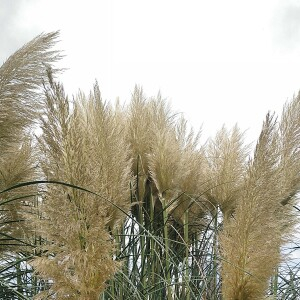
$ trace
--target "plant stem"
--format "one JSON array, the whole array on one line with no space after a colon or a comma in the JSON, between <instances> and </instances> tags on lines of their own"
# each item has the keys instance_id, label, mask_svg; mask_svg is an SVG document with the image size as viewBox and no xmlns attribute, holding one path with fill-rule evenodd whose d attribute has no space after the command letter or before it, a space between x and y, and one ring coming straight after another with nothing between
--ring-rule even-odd
<instances>
[{"instance_id":1,"label":"plant stem","mask_svg":"<svg viewBox=\"0 0 300 300\"><path fill-rule=\"evenodd\" d=\"M161 197L163 210L164 230L164 237L165 255L165 259L166 259L165 263L166 271L165 269L166 274L167 294L167 298L168 300L172 300L171 280L170 271L170 264L169 247L168 228L167 224L168 218L166 207L166 202L165 198Z\"/></svg>"},{"instance_id":2,"label":"plant stem","mask_svg":"<svg viewBox=\"0 0 300 300\"><path fill-rule=\"evenodd\" d=\"M186 300L189 300L190 298L189 276L189 234L188 217L188 213L189 213L188 209L187 209L184 214L184 234L185 248L186 246L185 253L185 282L186 296Z\"/></svg>"}]
</instances>

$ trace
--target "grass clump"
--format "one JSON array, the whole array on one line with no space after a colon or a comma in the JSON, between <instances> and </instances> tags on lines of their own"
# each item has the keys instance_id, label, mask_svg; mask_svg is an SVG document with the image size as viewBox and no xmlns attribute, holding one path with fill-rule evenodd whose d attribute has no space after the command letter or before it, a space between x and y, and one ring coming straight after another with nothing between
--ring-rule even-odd
<instances>
[{"instance_id":1,"label":"grass clump","mask_svg":"<svg viewBox=\"0 0 300 300\"><path fill-rule=\"evenodd\" d=\"M300 184L299 172L300 168L299 150L300 134L300 94L285 105L280 120L272 113L267 114L254 153L250 153L249 146L244 144L244 135L236 125L231 130L224 127L205 144L200 144L201 132L194 132L183 117L174 113L159 93L156 97L147 98L140 87L135 87L131 101L127 106L113 105L102 100L97 82L88 96L80 92L70 100L64 91L63 85L56 81L53 63L61 57L60 53L51 50L59 33L51 33L38 36L11 56L0 68L0 189L0 236L0 298L7 299L221 299L229 300L262 299L297 299L299 287L299 263L284 265L288 261L284 245L291 245L293 251L298 247L292 245L299 212L297 200ZM36 137L30 130L38 124L41 133Z\"/></svg>"}]
</instances>

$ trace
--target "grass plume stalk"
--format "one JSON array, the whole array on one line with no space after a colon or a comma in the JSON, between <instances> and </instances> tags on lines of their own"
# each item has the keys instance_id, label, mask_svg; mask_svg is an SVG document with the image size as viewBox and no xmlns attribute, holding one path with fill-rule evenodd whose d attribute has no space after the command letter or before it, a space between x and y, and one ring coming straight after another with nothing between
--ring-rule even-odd
<instances>
[{"instance_id":1,"label":"grass plume stalk","mask_svg":"<svg viewBox=\"0 0 300 300\"><path fill-rule=\"evenodd\" d=\"M253 157L248 166L243 185L233 217L224 222L224 228L220 238L221 249L224 260L222 266L222 292L224 299L262 299L265 294L269 281L275 269L281 261L280 247L286 242L294 223L290 207L286 207L281 204L281 200L285 198L284 194L289 192L285 185L281 184L287 179L283 176L283 169L281 165L281 155L277 122L274 115L268 114L264 123L260 137Z\"/></svg>"},{"instance_id":2,"label":"grass plume stalk","mask_svg":"<svg viewBox=\"0 0 300 300\"><path fill-rule=\"evenodd\" d=\"M38 122L38 118L42 110L41 96L43 89L43 81L46 77L46 66L51 67L61 58L61 52L53 49L59 35L58 31L39 35L11 55L0 67L0 187L2 191L21 182L34 180L38 178L39 174L36 161L35 141L31 134L31 130ZM15 299L16 295L20 299L24 299L35 294L35 288L30 291L26 290L24 284L32 285L35 279L32 275L32 268L24 265L32 255L31 251L36 242L34 228L27 218L33 213L33 208L37 202L37 185L11 190L1 194L0 201L0 227L1 235L0 240L1 262L0 276L1 286L0 297L4 299Z\"/></svg>"},{"instance_id":3,"label":"grass plume stalk","mask_svg":"<svg viewBox=\"0 0 300 300\"><path fill-rule=\"evenodd\" d=\"M121 134L122 129L111 107L102 102L97 84L89 96L79 93L75 99L72 110L61 85L53 81L49 71L49 84L45 86L45 104L46 110L42 122L43 135L38 139L41 147L42 168L47 179L64 181L74 185L83 186L101 195L101 198L67 187L49 186L40 207L43 213L42 218L36 221L41 235L47 242L42 248L43 256L32 261L38 275L44 278L53 280L53 285L47 293L54 293L61 299L97 299L100 292L104 290L106 281L119 269L119 263L113 260L114 245L111 234L122 222L124 216L121 210L110 204L111 202L125 211L129 210L130 203L129 196L130 168L127 147ZM37 299L44 297L42 293Z\"/></svg>"},{"instance_id":4,"label":"grass plume stalk","mask_svg":"<svg viewBox=\"0 0 300 300\"><path fill-rule=\"evenodd\" d=\"M33 149L33 140L30 134L31 129L37 122L39 114L42 108L42 104L40 99L42 92L42 84L43 80L46 76L46 65L51 66L62 57L60 52L52 49L55 44L58 37L58 32L39 35L11 55L0 67L0 179L0 188L3 190L22 181L33 180L38 176L35 153ZM30 208L33 204L37 191L36 187L30 187L12 191L1 195L1 201L0 224L1 230L0 247L1 251L21 250L24 244L23 251L27 248L32 232L28 222L24 222L26 218L25 213L30 212Z\"/></svg>"},{"instance_id":5,"label":"grass plume stalk","mask_svg":"<svg viewBox=\"0 0 300 300\"><path fill-rule=\"evenodd\" d=\"M32 213L33 207L38 193L36 185L17 189L1 194L0 199L0 206L1 210L0 217L0 224L1 232L0 237L0 250L3 254L7 251L30 251L29 245L33 238L33 229L28 221L26 221L28 214ZM19 146L17 145L11 146L9 150L0 157L0 188L3 190L16 184L23 181L28 181L36 179L38 175L35 164L35 158L31 142L28 140Z\"/></svg>"},{"instance_id":6,"label":"grass plume stalk","mask_svg":"<svg viewBox=\"0 0 300 300\"><path fill-rule=\"evenodd\" d=\"M240 132L240 131L236 124L231 130L228 130L223 126L221 130L217 132L215 138L210 140L206 148L206 155L208 162L208 170L206 175L208 178L210 186L206 193L207 197L215 207L219 206L226 220L233 213L239 193L242 187L243 179L246 169L246 164L249 153L249 147L244 145L243 138L244 140L244 134Z\"/></svg>"},{"instance_id":7,"label":"grass plume stalk","mask_svg":"<svg viewBox=\"0 0 300 300\"><path fill-rule=\"evenodd\" d=\"M24 135L24 130L31 126L37 119L42 107L41 98L42 88L42 80L46 78L46 65L51 66L61 58L60 52L51 49L56 43L58 36L58 31L46 34L41 34L26 44L9 57L0 68L0 149L1 153L5 152L10 145L15 143L19 143Z\"/></svg>"}]
</instances>

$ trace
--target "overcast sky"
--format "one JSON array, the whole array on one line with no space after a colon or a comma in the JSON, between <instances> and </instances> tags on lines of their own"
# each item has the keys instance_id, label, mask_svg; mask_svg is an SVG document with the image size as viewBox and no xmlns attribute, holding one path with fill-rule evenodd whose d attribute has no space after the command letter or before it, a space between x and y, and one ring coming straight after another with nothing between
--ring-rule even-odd
<instances>
[{"instance_id":1,"label":"overcast sky","mask_svg":"<svg viewBox=\"0 0 300 300\"><path fill-rule=\"evenodd\" d=\"M129 99L135 84L142 85L147 96L157 95L158 90L172 103L175 110L184 113L194 127L198 127L203 124L203 140L214 133L225 123L230 127L237 122L243 130L248 130L248 141L254 141L258 136L261 124L268 110L280 112L285 101L297 93L300 87L300 1L274 0L223 1L129 0L68 1L54 0L0 0L0 63L25 43L40 33L57 30L61 31L59 47L66 55L61 66L69 68L60 78L69 94L76 93L78 88L88 92L97 78L104 100L114 100L118 96L124 101Z\"/></svg>"}]
</instances>

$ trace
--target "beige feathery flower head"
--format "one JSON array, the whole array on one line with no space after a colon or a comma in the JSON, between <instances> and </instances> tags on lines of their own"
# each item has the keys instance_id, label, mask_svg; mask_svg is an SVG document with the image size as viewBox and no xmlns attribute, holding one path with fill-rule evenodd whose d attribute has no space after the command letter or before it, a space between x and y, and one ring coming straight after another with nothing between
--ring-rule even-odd
<instances>
[{"instance_id":1,"label":"beige feathery flower head","mask_svg":"<svg viewBox=\"0 0 300 300\"><path fill-rule=\"evenodd\" d=\"M241 187L246 168L247 157L249 153L249 146L245 146L243 141L244 135L237 126L234 126L232 130L228 130L224 127L217 133L215 139L211 140L208 144L206 152L209 167L207 174L210 186L210 188L207 193L208 198L215 206L219 205L226 219L227 219L234 210L241 191Z\"/></svg>"},{"instance_id":2,"label":"beige feathery flower head","mask_svg":"<svg viewBox=\"0 0 300 300\"><path fill-rule=\"evenodd\" d=\"M38 116L41 108L41 101L40 101L42 81L46 76L46 65L50 66L62 57L60 52L51 50L58 37L58 31L46 34L41 34L22 47L7 59L0 68L0 109L1 113L0 118L0 146L1 154L12 143L18 142L23 135L25 129L29 126L31 126Z\"/></svg>"},{"instance_id":3,"label":"beige feathery flower head","mask_svg":"<svg viewBox=\"0 0 300 300\"><path fill-rule=\"evenodd\" d=\"M220 238L221 252L223 256L222 267L222 294L225 299L262 299L265 294L268 285L268 281L282 259L280 248L288 239L294 224L290 208L281 205L282 193L286 189L281 183L286 181L284 169L281 165L282 155L281 146L282 138L278 131L278 124L274 115L268 114L264 123L254 155L248 166L244 179L242 192L236 204L236 208L233 217L227 220Z\"/></svg>"},{"instance_id":4,"label":"beige feathery flower head","mask_svg":"<svg viewBox=\"0 0 300 300\"><path fill-rule=\"evenodd\" d=\"M37 170L33 148L34 142L30 133L30 129L35 125L42 108L42 104L40 99L43 80L46 75L46 65L50 66L61 58L60 52L51 50L58 37L58 32L39 35L10 56L0 67L0 182L1 190L14 186L21 182L27 181L31 181L37 178ZM27 221L25 223L26 213L31 207L36 198L37 191L36 187L31 187L15 189L7 193L1 195L1 229L2 235L6 234L6 238L9 242L1 243L1 250L10 250L15 249L11 244L19 245L20 246L29 244L29 240L33 234Z\"/></svg>"},{"instance_id":5,"label":"beige feathery flower head","mask_svg":"<svg viewBox=\"0 0 300 300\"><path fill-rule=\"evenodd\" d=\"M102 102L97 83L94 90L88 97L81 93L76 96L71 108L61 85L53 81L51 77L45 91L45 100L46 110L42 122L43 133L39 139L41 147L41 162L46 179L60 181L92 191L99 196L74 188L51 185L47 186L47 192L40 206L43 216L36 222L40 234L47 242L42 248L43 256L32 261L38 275L52 280L53 284L49 291L58 295L60 299L96 299L105 286L105 282L119 269L119 263L113 260L114 244L109 233L121 224L130 208L129 194L130 172L130 161L122 125L110 105Z\"/></svg>"}]
</instances>

